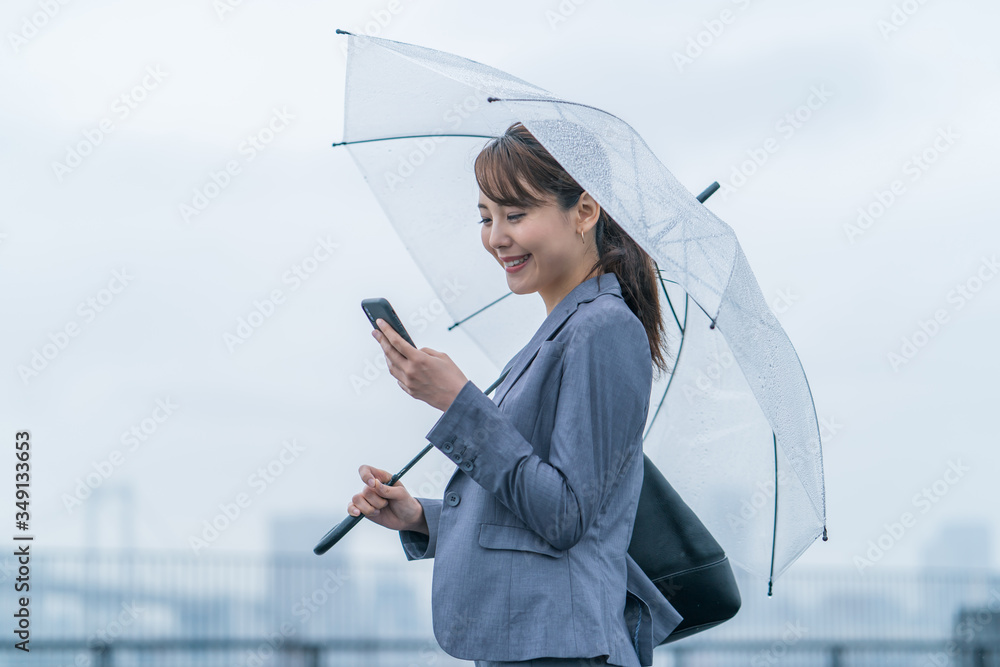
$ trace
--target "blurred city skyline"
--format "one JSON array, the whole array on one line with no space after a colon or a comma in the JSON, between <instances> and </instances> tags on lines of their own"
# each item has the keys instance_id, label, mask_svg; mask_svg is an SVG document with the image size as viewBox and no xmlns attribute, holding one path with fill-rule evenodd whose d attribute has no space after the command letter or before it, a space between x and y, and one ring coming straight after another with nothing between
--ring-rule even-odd
<instances>
[{"instance_id":1,"label":"blurred city skyline","mask_svg":"<svg viewBox=\"0 0 1000 667\"><path fill-rule=\"evenodd\" d=\"M324 517L291 515L269 522L270 551L258 553L219 550L197 556L187 551L48 550L33 559L35 645L54 664L78 664L102 647L105 660L142 659L146 665L170 657L192 665L351 664L411 665L417 656L435 664L469 664L445 654L433 642L430 577L433 560L405 561L389 553L374 557L335 548L320 558L307 552ZM981 552L964 555L962 569L934 567L932 563L921 571L900 572L899 568L876 568L860 577L852 568L804 566L790 571L776 583L774 597L762 595L766 583L735 571L744 604L733 619L682 641L656 649L655 665L689 664L687 659L712 656L713 664L830 664L877 664L885 666L921 664L987 665L1000 656L1000 572L978 569L974 561L985 559ZM970 525L950 543L939 542L941 549L959 549L978 543L983 532ZM0 653L11 665L36 664L38 650L30 659L5 645ZM12 578L11 557L0 560L0 586ZM976 646L990 652L986 661L975 663Z\"/></svg>"}]
</instances>

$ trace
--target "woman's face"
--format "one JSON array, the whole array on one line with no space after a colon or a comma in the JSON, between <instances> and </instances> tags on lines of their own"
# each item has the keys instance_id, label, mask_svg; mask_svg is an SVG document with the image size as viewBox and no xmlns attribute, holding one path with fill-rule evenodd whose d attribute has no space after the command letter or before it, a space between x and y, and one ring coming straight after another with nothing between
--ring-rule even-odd
<instances>
[{"instance_id":1,"label":"woman's face","mask_svg":"<svg viewBox=\"0 0 1000 667\"><path fill-rule=\"evenodd\" d=\"M516 294L527 294L538 291L550 307L582 279L580 272L587 260L594 261L597 257L593 242L592 226L600 213L595 201L585 193L576 207L562 212L553 196L546 196L544 204L536 206L500 206L480 191L479 212L482 217L481 234L483 246L506 273L508 287ZM526 261L518 266L507 266L504 260L513 261L525 257ZM583 230L588 243L582 243L578 228Z\"/></svg>"}]
</instances>

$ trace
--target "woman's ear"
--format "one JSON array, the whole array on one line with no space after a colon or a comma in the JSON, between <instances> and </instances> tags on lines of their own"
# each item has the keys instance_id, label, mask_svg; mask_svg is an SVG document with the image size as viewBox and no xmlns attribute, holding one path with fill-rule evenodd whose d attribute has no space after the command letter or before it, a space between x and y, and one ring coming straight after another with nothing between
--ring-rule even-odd
<instances>
[{"instance_id":1,"label":"woman's ear","mask_svg":"<svg viewBox=\"0 0 1000 667\"><path fill-rule=\"evenodd\" d=\"M589 231L597 222L600 216L601 209L599 205L587 191L584 191L577 202L576 209L583 232Z\"/></svg>"}]
</instances>

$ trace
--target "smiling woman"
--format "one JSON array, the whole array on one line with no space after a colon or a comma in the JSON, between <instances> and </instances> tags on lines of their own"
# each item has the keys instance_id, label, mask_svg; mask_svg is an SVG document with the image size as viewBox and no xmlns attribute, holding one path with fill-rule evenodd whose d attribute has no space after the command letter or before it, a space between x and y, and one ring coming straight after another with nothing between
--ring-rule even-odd
<instances>
[{"instance_id":1,"label":"smiling woman","mask_svg":"<svg viewBox=\"0 0 1000 667\"><path fill-rule=\"evenodd\" d=\"M520 122L515 122L504 134L486 146L475 160L475 174L480 190L478 209L482 217L482 242L485 249L505 269L510 290L516 294L540 293L549 313L572 288L591 276L614 272L618 277L626 303L643 324L649 339L654 364L661 370L668 370L655 267L651 258L570 175Z\"/></svg>"},{"instance_id":2,"label":"smiling woman","mask_svg":"<svg viewBox=\"0 0 1000 667\"><path fill-rule=\"evenodd\" d=\"M505 272L509 288L517 294L540 293L548 315L527 345L509 362L491 400L442 352L410 345L387 325L375 332L393 375L405 392L444 411L426 438L458 466L441 499L415 498L386 471L362 464L359 473L366 487L352 499L347 511L398 531L407 559L435 558L432 617L435 637L448 654L487 667L506 665L651 665L653 650L681 623L681 616L628 553L644 474L642 436L648 414L654 363L663 370L666 356L655 266L650 258L519 122L484 148L476 160L482 247Z\"/></svg>"}]
</instances>

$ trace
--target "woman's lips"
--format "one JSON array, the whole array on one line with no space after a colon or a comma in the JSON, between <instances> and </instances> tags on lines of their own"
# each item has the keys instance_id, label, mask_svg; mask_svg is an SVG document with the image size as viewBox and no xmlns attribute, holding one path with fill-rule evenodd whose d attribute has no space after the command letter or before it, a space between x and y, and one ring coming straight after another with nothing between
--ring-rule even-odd
<instances>
[{"instance_id":1,"label":"woman's lips","mask_svg":"<svg viewBox=\"0 0 1000 667\"><path fill-rule=\"evenodd\" d=\"M530 261L531 255L527 254L524 259L522 263L515 266L508 266L504 264L505 271L509 273L514 273L520 270Z\"/></svg>"}]
</instances>

